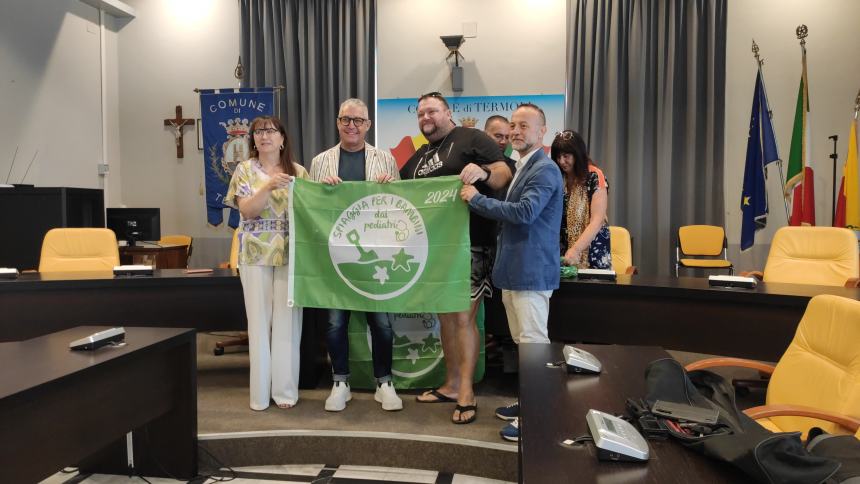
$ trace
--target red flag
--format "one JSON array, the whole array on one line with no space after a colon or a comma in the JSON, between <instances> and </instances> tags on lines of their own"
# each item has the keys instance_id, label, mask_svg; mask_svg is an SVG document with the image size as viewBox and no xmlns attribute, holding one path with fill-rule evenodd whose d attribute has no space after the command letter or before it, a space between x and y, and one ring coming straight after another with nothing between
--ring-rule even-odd
<instances>
[{"instance_id":1,"label":"red flag","mask_svg":"<svg viewBox=\"0 0 860 484\"><path fill-rule=\"evenodd\" d=\"M846 227L846 203L847 201L845 195L845 178L843 174L838 193L836 210L833 225L835 227Z\"/></svg>"},{"instance_id":2,"label":"red flag","mask_svg":"<svg viewBox=\"0 0 860 484\"><path fill-rule=\"evenodd\" d=\"M398 169L402 167L416 151L411 136L404 136L400 142L396 147L390 149L396 161Z\"/></svg>"}]
</instances>

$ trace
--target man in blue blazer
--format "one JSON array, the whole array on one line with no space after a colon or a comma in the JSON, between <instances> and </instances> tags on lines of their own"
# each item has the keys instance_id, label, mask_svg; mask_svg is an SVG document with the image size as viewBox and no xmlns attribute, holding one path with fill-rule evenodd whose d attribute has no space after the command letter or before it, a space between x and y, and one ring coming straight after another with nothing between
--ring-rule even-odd
<instances>
[{"instance_id":1,"label":"man in blue blazer","mask_svg":"<svg viewBox=\"0 0 860 484\"><path fill-rule=\"evenodd\" d=\"M502 290L502 298L514 343L549 343L547 327L549 303L553 290L558 288L560 275L559 237L563 200L563 182L560 169L544 152L542 142L546 129L545 115L537 105L523 104L516 109L511 118L511 145L520 155L515 175L503 201L483 196L472 185L465 185L461 191L461 197L475 213L501 222L496 259L492 274L493 284ZM518 405L497 409L497 416L513 422L502 430L502 437L514 441L518 440Z\"/></svg>"}]
</instances>

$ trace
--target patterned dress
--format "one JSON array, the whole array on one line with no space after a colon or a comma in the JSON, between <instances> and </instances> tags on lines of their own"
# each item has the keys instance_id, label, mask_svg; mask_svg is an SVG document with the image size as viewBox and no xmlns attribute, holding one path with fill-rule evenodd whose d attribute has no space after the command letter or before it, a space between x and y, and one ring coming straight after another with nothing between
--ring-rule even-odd
<instances>
[{"instance_id":1,"label":"patterned dress","mask_svg":"<svg viewBox=\"0 0 860 484\"><path fill-rule=\"evenodd\" d=\"M242 219L239 226L239 265L283 266L286 262L286 252L289 233L288 223L289 189L285 188L272 191L263 210L255 219ZM237 197L245 198L252 196L266 185L270 178L265 172L257 159L250 159L237 165L229 186L224 202L227 205L238 209ZM308 178L308 173L302 166L294 163L297 178Z\"/></svg>"},{"instance_id":2,"label":"patterned dress","mask_svg":"<svg viewBox=\"0 0 860 484\"><path fill-rule=\"evenodd\" d=\"M568 192L565 186L560 237L561 256L565 254L569 247L573 245L586 228L591 218L590 208L593 195L598 191L602 189L608 190L608 185L601 170L590 164L585 185L576 185L572 192ZM581 268L612 269L611 256L610 234L608 226L608 221L604 219L603 224L589 247L589 251L584 251L581 259L576 265Z\"/></svg>"}]
</instances>

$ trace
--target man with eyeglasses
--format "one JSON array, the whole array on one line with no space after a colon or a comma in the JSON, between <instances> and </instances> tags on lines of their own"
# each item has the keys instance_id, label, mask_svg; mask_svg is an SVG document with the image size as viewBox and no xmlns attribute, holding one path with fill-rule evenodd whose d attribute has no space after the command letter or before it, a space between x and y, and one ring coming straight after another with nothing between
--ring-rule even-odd
<instances>
[{"instance_id":1,"label":"man with eyeglasses","mask_svg":"<svg viewBox=\"0 0 860 484\"><path fill-rule=\"evenodd\" d=\"M481 192L490 195L506 186L512 178L511 170L503 160L503 154L496 142L480 130L455 126L448 103L440 93L434 92L419 97L417 113L419 129L429 142L418 149L399 171L403 179L458 175L463 183L476 186ZM477 309L483 297L492 293L490 277L495 251L495 222L471 213L470 221L471 253L471 306L469 310L456 313L439 314L442 344L446 362L446 379L444 384L417 397L417 402L426 403L457 402L452 417L453 424L466 424L474 421L478 412L473 387L474 372L479 352L479 335L476 325Z\"/></svg>"},{"instance_id":2,"label":"man with eyeglasses","mask_svg":"<svg viewBox=\"0 0 860 484\"><path fill-rule=\"evenodd\" d=\"M394 157L387 151L378 149L365 142L367 132L371 125L366 104L359 99L349 98L341 104L336 122L340 140L338 144L314 157L311 164L310 179L331 185L336 185L344 181L372 181L386 183L400 178ZM328 315L329 323L326 334L327 347L332 364L333 382L332 390L325 403L325 411L343 411L352 397L348 383L349 375L349 360L348 325L351 311L329 308ZM386 411L401 410L403 406L402 401L396 394L392 381L393 331L387 313L366 313L367 324L371 331L373 368L377 384L377 389L374 398Z\"/></svg>"},{"instance_id":3,"label":"man with eyeglasses","mask_svg":"<svg viewBox=\"0 0 860 484\"><path fill-rule=\"evenodd\" d=\"M515 343L548 343L548 321L549 301L553 291L558 288L560 279L559 238L563 199L563 179L558 165L547 156L543 149L542 141L546 131L545 113L535 104L526 103L519 106L512 114L511 146L520 154L515 177L502 201L487 197L471 186L465 185L461 191L461 197L474 212L501 222L501 229L498 241L498 255L493 271L493 284L501 289L510 331ZM518 417L519 407L514 404L496 409L496 416L511 422L499 432L504 439L514 441L519 439Z\"/></svg>"}]
</instances>

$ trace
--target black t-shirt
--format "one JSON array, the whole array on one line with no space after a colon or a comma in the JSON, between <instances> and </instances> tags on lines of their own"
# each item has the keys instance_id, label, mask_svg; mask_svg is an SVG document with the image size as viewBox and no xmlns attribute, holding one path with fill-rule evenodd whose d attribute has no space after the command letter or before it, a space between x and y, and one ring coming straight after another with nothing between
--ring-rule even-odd
<instances>
[{"instance_id":1,"label":"black t-shirt","mask_svg":"<svg viewBox=\"0 0 860 484\"><path fill-rule=\"evenodd\" d=\"M437 142L423 145L401 168L400 173L402 179L410 179L454 175L458 175L467 164L472 163L483 165L503 160L504 156L495 141L482 131L473 128L455 127L447 136ZM494 246L496 242L496 222L472 213L470 219L470 237L472 246ZM482 182L474 185L481 194L494 197L494 191Z\"/></svg>"}]
</instances>

